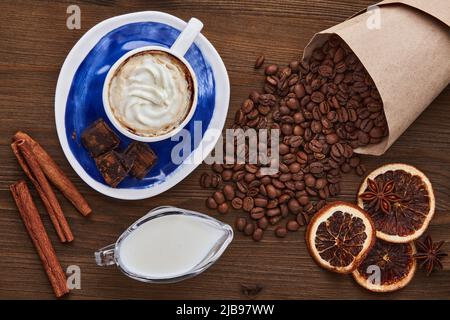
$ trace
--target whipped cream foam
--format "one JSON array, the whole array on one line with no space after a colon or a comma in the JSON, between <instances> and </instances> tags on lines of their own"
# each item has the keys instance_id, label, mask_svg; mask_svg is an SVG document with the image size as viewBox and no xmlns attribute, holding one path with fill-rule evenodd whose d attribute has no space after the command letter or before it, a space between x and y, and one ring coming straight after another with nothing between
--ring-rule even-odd
<instances>
[{"instance_id":1,"label":"whipped cream foam","mask_svg":"<svg viewBox=\"0 0 450 320\"><path fill-rule=\"evenodd\" d=\"M193 98L193 82L188 69L179 59L163 51L145 51L132 56L123 62L110 81L109 92L109 103L112 112L121 125L137 135L151 137L165 134L176 128L186 117L190 110Z\"/></svg>"}]
</instances>

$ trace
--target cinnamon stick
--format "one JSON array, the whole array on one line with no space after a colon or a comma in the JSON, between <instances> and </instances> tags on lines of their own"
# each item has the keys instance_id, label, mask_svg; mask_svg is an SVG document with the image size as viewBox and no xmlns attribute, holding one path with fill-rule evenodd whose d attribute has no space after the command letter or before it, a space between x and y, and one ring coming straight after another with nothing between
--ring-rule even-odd
<instances>
[{"instance_id":1,"label":"cinnamon stick","mask_svg":"<svg viewBox=\"0 0 450 320\"><path fill-rule=\"evenodd\" d=\"M74 185L50 156L39 143L23 132L19 131L13 137L14 140L24 140L28 142L38 162L46 176L63 194L75 207L82 215L86 216L90 214L92 210L87 202Z\"/></svg>"},{"instance_id":2,"label":"cinnamon stick","mask_svg":"<svg viewBox=\"0 0 450 320\"><path fill-rule=\"evenodd\" d=\"M71 242L74 238L63 212L54 192L53 191L33 153L28 143L24 140L17 140L11 144L14 153L20 165L37 190L49 215L58 236L61 242Z\"/></svg>"},{"instance_id":3,"label":"cinnamon stick","mask_svg":"<svg viewBox=\"0 0 450 320\"><path fill-rule=\"evenodd\" d=\"M21 180L15 184L11 185L10 189L17 206L22 219L24 223L29 235L32 240L55 293L56 297L61 297L69 292L66 276L59 262L53 247L44 227L38 212L25 181Z\"/></svg>"}]
</instances>

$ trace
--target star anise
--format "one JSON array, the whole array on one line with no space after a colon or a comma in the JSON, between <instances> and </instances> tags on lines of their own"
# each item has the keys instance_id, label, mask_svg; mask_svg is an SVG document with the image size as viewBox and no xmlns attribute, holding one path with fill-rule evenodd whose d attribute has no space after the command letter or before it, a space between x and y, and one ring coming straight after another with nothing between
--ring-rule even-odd
<instances>
[{"instance_id":1,"label":"star anise","mask_svg":"<svg viewBox=\"0 0 450 320\"><path fill-rule=\"evenodd\" d=\"M425 269L428 277L433 270L438 268L442 270L443 266L441 260L448 255L441 250L442 247L445 242L443 241L433 243L431 236L427 235L423 241L416 241L417 248L417 252L414 256L417 260L421 260L420 267Z\"/></svg>"},{"instance_id":2,"label":"star anise","mask_svg":"<svg viewBox=\"0 0 450 320\"><path fill-rule=\"evenodd\" d=\"M398 195L394 193L394 181L391 180L384 183L381 181L377 182L368 178L368 187L365 192L360 195L360 197L362 200L370 202L370 206L374 205L377 211L380 209L387 214L391 211L392 204L397 201L401 199Z\"/></svg>"}]
</instances>

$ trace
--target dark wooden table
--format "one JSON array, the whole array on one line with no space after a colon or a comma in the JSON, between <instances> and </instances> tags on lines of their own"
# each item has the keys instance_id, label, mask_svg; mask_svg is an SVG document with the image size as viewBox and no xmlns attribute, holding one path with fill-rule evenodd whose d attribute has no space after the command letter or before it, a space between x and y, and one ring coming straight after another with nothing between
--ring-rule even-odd
<instances>
[{"instance_id":1,"label":"dark wooden table","mask_svg":"<svg viewBox=\"0 0 450 320\"><path fill-rule=\"evenodd\" d=\"M63 155L56 134L54 116L54 93L59 70L68 52L79 38L90 28L106 18L135 11L156 10L167 12L186 20L193 16L202 20L205 26L203 32L221 54L229 73L231 84L230 110L227 120L229 126L235 111L251 89L260 88L263 77L253 69L254 59L263 52L269 61L284 64L301 55L302 50L314 33L339 23L355 12L375 2L370 0L276 1L187 1L181 0L147 1L103 0L81 1L26 1L8 0L0 3L0 298L48 299L54 296L34 248L25 230L9 191L9 185L24 177L9 147L11 137L16 130L24 130L37 139L63 168L92 205L94 212L90 218L84 218L61 196L62 205L76 238L73 244L61 245L56 238L47 216L43 214L44 222L63 266L78 265L81 269L81 290L74 290L67 299L143 298L150 299L209 299L244 298L240 290L240 284L261 284L264 289L257 297L262 299L361 298L365 299L450 298L450 258L444 260L445 271L427 277L419 271L408 287L398 292L384 295L370 293L357 285L350 276L342 276L323 271L312 261L305 247L303 231L291 234L284 240L277 239L268 231L262 243L256 243L238 233L226 253L211 269L199 276L181 283L168 285L150 285L134 281L124 276L115 268L102 268L95 265L93 255L95 250L114 241L123 230L150 209L160 205L173 205L205 212L204 199L210 192L199 188L198 181L201 173L208 169L203 164L182 182L162 195L142 201L120 201L103 196L90 188L76 175ZM362 157L368 168L373 169L381 164L394 161L407 162L423 170L433 182L437 200L436 213L428 232L436 239L450 241L450 111L450 89L446 88L383 157ZM66 25L66 8L75 2L81 9L81 30L67 30ZM347 174L341 199L352 201L361 178ZM235 214L218 217L229 223L233 222ZM41 212L45 213L41 203L37 201Z\"/></svg>"}]
</instances>

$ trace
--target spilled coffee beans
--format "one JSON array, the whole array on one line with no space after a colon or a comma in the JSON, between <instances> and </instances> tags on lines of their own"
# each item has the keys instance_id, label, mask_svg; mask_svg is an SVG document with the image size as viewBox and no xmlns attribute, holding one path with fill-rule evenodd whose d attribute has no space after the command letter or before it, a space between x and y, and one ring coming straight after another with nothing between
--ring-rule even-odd
<instances>
[{"instance_id":1,"label":"spilled coffee beans","mask_svg":"<svg viewBox=\"0 0 450 320\"><path fill-rule=\"evenodd\" d=\"M278 172L270 176L261 173L262 164L212 164L213 173L206 173L201 176L200 183L202 187L218 189L205 201L208 208L215 209L223 214L228 212L230 207L248 213L248 219L240 217L236 219L235 228L257 241L262 240L265 230L274 226L275 235L281 238L307 224L315 213L324 206L329 198L337 196L341 189L341 174L353 171L364 176L365 167L353 152L355 148L378 143L389 133L380 96L371 78L357 57L340 38L333 36L321 48L317 48L308 61L292 61L288 66L266 65L264 69L265 81L262 91L252 91L237 112L233 129L280 129L279 149L280 159ZM257 69L263 66L265 57L260 55L254 64ZM266 142L269 150L271 142ZM248 147L244 151L248 157Z\"/></svg>"}]
</instances>

